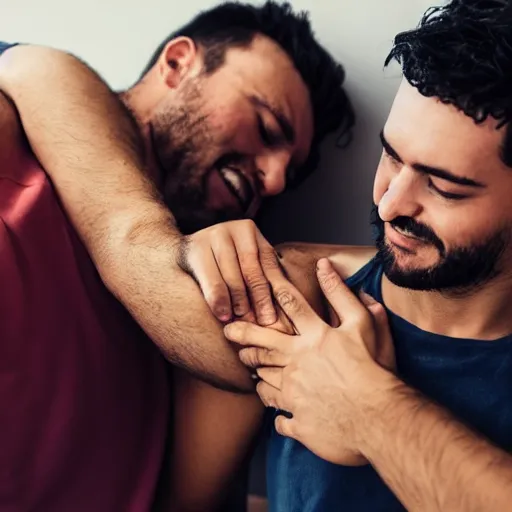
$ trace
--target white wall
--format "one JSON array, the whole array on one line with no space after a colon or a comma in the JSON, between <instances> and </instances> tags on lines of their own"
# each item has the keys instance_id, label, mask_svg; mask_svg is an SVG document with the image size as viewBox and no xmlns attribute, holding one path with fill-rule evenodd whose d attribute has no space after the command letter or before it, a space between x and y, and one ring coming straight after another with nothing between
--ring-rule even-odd
<instances>
[{"instance_id":1,"label":"white wall","mask_svg":"<svg viewBox=\"0 0 512 512\"><path fill-rule=\"evenodd\" d=\"M312 23L320 40L347 69L347 88L354 104L358 118L353 144L348 150L335 149L333 140L327 141L321 168L301 189L268 208L262 219L265 232L273 241L292 240L345 243L365 243L369 241L368 214L371 203L371 190L374 172L380 153L380 144L378 138L400 78L397 68L383 71L383 63L395 34L416 25L421 15L435 0L291 0L294 8L310 10ZM115 88L126 87L133 82L160 41L199 10L207 8L217 3L213 0L82 0L0 0L0 40L31 42L67 49L86 60Z\"/></svg>"}]
</instances>

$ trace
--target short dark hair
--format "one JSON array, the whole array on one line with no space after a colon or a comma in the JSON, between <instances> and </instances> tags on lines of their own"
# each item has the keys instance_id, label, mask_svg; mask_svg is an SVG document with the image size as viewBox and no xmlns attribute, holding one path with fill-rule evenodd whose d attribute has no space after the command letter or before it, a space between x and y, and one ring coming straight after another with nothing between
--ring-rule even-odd
<instances>
[{"instance_id":1,"label":"short dark hair","mask_svg":"<svg viewBox=\"0 0 512 512\"><path fill-rule=\"evenodd\" d=\"M404 78L424 96L439 98L443 103L451 104L478 123L483 122L490 116L498 121L498 128L507 124L505 137L500 157L507 166L512 167L512 132L510 123L512 119L512 4L507 0L453 0L446 5L429 8L417 28L396 35L392 49L385 61L386 66L394 59L401 64Z\"/></svg>"},{"instance_id":2,"label":"short dark hair","mask_svg":"<svg viewBox=\"0 0 512 512\"><path fill-rule=\"evenodd\" d=\"M295 185L311 173L318 164L319 158L319 145L326 135L341 128L344 134L349 133L355 121L354 113L349 99L342 87L345 77L345 70L316 40L306 12L294 13L290 4L268 1L260 6L234 2L223 3L209 10L201 12L191 21L167 37L156 50L145 69L143 75L153 67L168 42L177 37L184 36L191 38L204 52L204 64L206 72L213 72L223 64L226 50L233 47L246 47L250 45L255 35L260 34L273 39L288 54L309 90L314 115L315 133L309 159L291 185Z\"/></svg>"}]
</instances>

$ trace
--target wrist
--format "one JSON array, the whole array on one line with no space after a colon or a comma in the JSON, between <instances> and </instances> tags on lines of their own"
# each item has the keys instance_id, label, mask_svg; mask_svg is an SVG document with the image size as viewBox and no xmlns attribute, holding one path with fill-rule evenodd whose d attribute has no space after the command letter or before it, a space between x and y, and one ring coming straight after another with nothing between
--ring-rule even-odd
<instances>
[{"instance_id":1,"label":"wrist","mask_svg":"<svg viewBox=\"0 0 512 512\"><path fill-rule=\"evenodd\" d=\"M360 401L361 407L359 416L360 420L356 426L357 430L357 447L364 457L371 461L372 453L380 447L385 441L383 438L387 430L394 427L388 421L389 412L395 409L400 394L400 390L405 384L393 374L376 363L366 373L366 378L361 390L364 394Z\"/></svg>"}]
</instances>

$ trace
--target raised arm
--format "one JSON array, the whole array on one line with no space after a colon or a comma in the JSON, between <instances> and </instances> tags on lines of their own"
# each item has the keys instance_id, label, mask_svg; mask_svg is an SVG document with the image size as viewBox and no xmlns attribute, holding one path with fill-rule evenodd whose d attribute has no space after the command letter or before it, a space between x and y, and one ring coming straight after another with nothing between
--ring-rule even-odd
<instances>
[{"instance_id":1,"label":"raised arm","mask_svg":"<svg viewBox=\"0 0 512 512\"><path fill-rule=\"evenodd\" d=\"M35 154L49 175L71 220L85 244L105 284L120 300L170 361L219 386L246 391L254 388L250 376L224 338L221 325L211 313L194 280L181 269L177 260L181 235L174 224L172 214L163 204L153 184L145 177L141 141L131 116L98 75L77 59L57 50L32 46L19 46L6 51L0 59L0 86L16 105L26 134Z\"/></svg>"}]
</instances>

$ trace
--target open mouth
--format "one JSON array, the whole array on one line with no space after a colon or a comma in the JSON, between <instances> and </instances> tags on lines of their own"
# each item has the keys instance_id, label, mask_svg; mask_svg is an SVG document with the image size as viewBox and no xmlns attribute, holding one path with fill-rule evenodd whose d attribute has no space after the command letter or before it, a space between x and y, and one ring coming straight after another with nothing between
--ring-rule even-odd
<instances>
[{"instance_id":1,"label":"open mouth","mask_svg":"<svg viewBox=\"0 0 512 512\"><path fill-rule=\"evenodd\" d=\"M411 232L405 229L403 229L397 226L393 225L393 229L400 234L405 237L416 241L425 243L425 240L421 239Z\"/></svg>"},{"instance_id":2,"label":"open mouth","mask_svg":"<svg viewBox=\"0 0 512 512\"><path fill-rule=\"evenodd\" d=\"M233 166L224 165L218 167L219 173L227 187L230 191L237 199L243 212L247 212L254 198L254 191L252 186L248 179L240 170Z\"/></svg>"}]
</instances>

